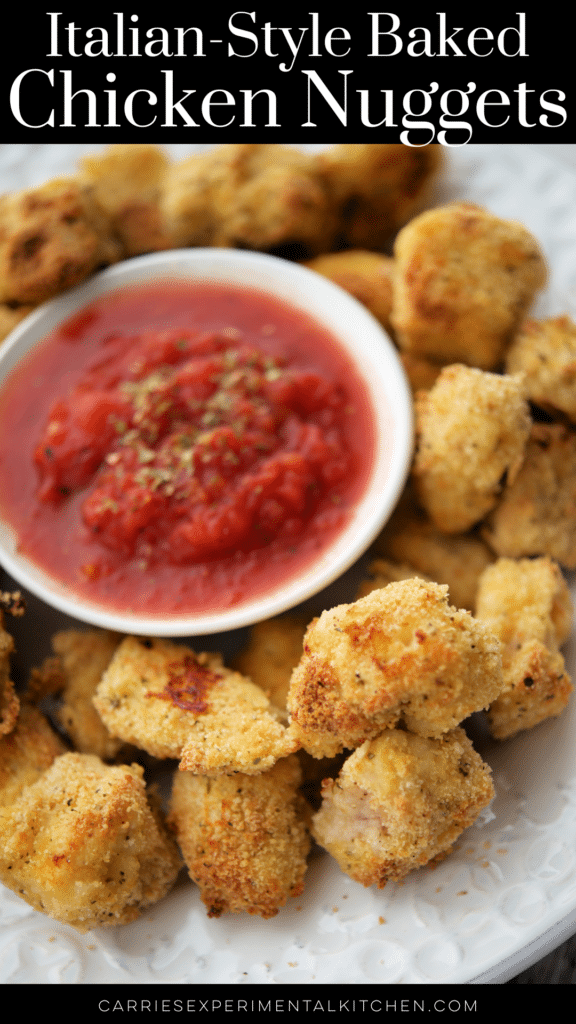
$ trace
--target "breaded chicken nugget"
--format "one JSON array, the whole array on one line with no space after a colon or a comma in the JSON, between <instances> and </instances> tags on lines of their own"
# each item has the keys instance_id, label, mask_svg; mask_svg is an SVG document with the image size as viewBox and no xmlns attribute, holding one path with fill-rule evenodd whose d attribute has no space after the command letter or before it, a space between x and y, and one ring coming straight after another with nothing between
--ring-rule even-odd
<instances>
[{"instance_id":1,"label":"breaded chicken nugget","mask_svg":"<svg viewBox=\"0 0 576 1024\"><path fill-rule=\"evenodd\" d=\"M128 257L148 252L170 248L170 240L162 222L160 207L160 197L164 176L170 161L159 147L148 144L120 144L110 146L103 152L84 157L81 162L81 181L92 187L96 200L107 214L113 231L119 238Z\"/></svg>"},{"instance_id":2,"label":"breaded chicken nugget","mask_svg":"<svg viewBox=\"0 0 576 1024\"><path fill-rule=\"evenodd\" d=\"M559 715L567 704L572 688L559 647L568 637L572 628L573 608L569 590L557 564L547 557L533 559L499 559L482 574L479 585L477 615L502 641L504 690L490 706L488 717L492 736L502 739L534 726L545 719Z\"/></svg>"},{"instance_id":3,"label":"breaded chicken nugget","mask_svg":"<svg viewBox=\"0 0 576 1024\"><path fill-rule=\"evenodd\" d=\"M159 811L148 803L142 768L136 765L106 766L94 755L67 753L57 758L35 783L27 787L12 805L0 809L0 880L34 908L83 932L95 927L128 923L168 892L178 873L181 861L175 844L162 823Z\"/></svg>"},{"instance_id":4,"label":"breaded chicken nugget","mask_svg":"<svg viewBox=\"0 0 576 1024\"><path fill-rule=\"evenodd\" d=\"M414 869L445 856L464 829L472 824L494 795L490 770L473 748L463 729L457 728L436 739L426 738L398 730L391 730L364 744L349 757L335 781L330 780L324 785L322 806L313 818L313 836L337 861L344 872L365 886L376 885L382 889L388 881L401 879Z\"/></svg>"},{"instance_id":5,"label":"breaded chicken nugget","mask_svg":"<svg viewBox=\"0 0 576 1024\"><path fill-rule=\"evenodd\" d=\"M275 916L288 899L302 893L310 842L306 824L309 815L303 798L298 791L301 775L297 756L279 760L268 772L257 776L237 775L209 778L186 772L176 772L173 784L169 820L175 832L191 877L198 885L209 917L218 917L224 912L245 912L267 918Z\"/></svg>"},{"instance_id":6,"label":"breaded chicken nugget","mask_svg":"<svg viewBox=\"0 0 576 1024\"><path fill-rule=\"evenodd\" d=\"M181 769L211 775L234 773L258 774L270 768L279 758L295 751L299 745L278 720L280 713L271 705L263 691L248 679L224 666L219 655L195 653L189 648L164 640L127 637L119 646L97 689L94 704L110 733L128 743L132 743L158 758L179 758Z\"/></svg>"},{"instance_id":7,"label":"breaded chicken nugget","mask_svg":"<svg viewBox=\"0 0 576 1024\"><path fill-rule=\"evenodd\" d=\"M506 359L506 369L508 373L523 372L527 396L533 403L550 412L563 414L576 423L576 325L567 315L540 321L529 319L523 322L508 351Z\"/></svg>"},{"instance_id":8,"label":"breaded chicken nugget","mask_svg":"<svg viewBox=\"0 0 576 1024\"><path fill-rule=\"evenodd\" d=\"M13 637L4 629L4 616L0 607L0 736L8 733L13 729L17 719L20 706L20 702L15 690L14 684L11 677L10 657L14 649Z\"/></svg>"},{"instance_id":9,"label":"breaded chicken nugget","mask_svg":"<svg viewBox=\"0 0 576 1024\"><path fill-rule=\"evenodd\" d=\"M346 747L353 748L402 720L409 730L424 736L441 736L473 712L490 705L502 689L500 641L483 625L467 612L448 605L448 587L415 578L393 583L354 602L325 611L306 631L303 657L293 673L288 701L292 729L307 751L317 757L331 757Z\"/></svg>"},{"instance_id":10,"label":"breaded chicken nugget","mask_svg":"<svg viewBox=\"0 0 576 1024\"><path fill-rule=\"evenodd\" d=\"M0 805L5 806L14 802L25 788L34 783L59 755L65 753L67 749L62 740L52 728L47 719L34 707L24 703L22 707L14 728L8 735L0 736Z\"/></svg>"},{"instance_id":11,"label":"breaded chicken nugget","mask_svg":"<svg viewBox=\"0 0 576 1024\"><path fill-rule=\"evenodd\" d=\"M58 719L72 742L75 749L83 753L93 753L105 760L113 760L123 745L121 740L111 736L98 714L93 704L93 699L96 689L122 638L119 634L104 630L90 630L85 632L70 630L57 633L52 637L52 647L62 667L64 684L62 705L58 710Z\"/></svg>"},{"instance_id":12,"label":"breaded chicken nugget","mask_svg":"<svg viewBox=\"0 0 576 1024\"><path fill-rule=\"evenodd\" d=\"M263 690L273 704L280 710L286 710L286 703L292 671L298 663L302 654L303 641L310 616L289 613L254 624L251 629L248 645L235 657L233 668L250 679Z\"/></svg>"},{"instance_id":13,"label":"breaded chicken nugget","mask_svg":"<svg viewBox=\"0 0 576 1024\"><path fill-rule=\"evenodd\" d=\"M327 187L338 221L338 242L357 248L377 248L382 245L421 208L427 196L430 183L441 165L441 146L433 145L417 148L396 144L341 144L316 155L316 169Z\"/></svg>"},{"instance_id":14,"label":"breaded chicken nugget","mask_svg":"<svg viewBox=\"0 0 576 1024\"><path fill-rule=\"evenodd\" d=\"M79 283L100 266L113 263L122 257L122 250L118 240L112 237L109 221L90 190L72 178L54 179L39 187L0 197L0 303L37 304Z\"/></svg>"},{"instance_id":15,"label":"breaded chicken nugget","mask_svg":"<svg viewBox=\"0 0 576 1024\"><path fill-rule=\"evenodd\" d=\"M404 563L398 563L382 559L375 559L367 567L367 578L362 581L358 589L357 598L361 598L374 591L384 588L390 583L416 578L426 581L431 579L424 574L418 572L414 567Z\"/></svg>"},{"instance_id":16,"label":"breaded chicken nugget","mask_svg":"<svg viewBox=\"0 0 576 1024\"><path fill-rule=\"evenodd\" d=\"M328 278L348 292L369 309L390 334L392 331L390 319L392 307L392 281L394 266L393 259L378 253L361 249L352 249L339 252L320 255L304 264L316 272Z\"/></svg>"},{"instance_id":17,"label":"breaded chicken nugget","mask_svg":"<svg viewBox=\"0 0 576 1024\"><path fill-rule=\"evenodd\" d=\"M334 218L323 186L316 175L312 158L290 147L262 144L230 144L193 156L169 169L165 178L161 206L167 229L175 245L209 245L278 251L297 259L329 249L335 232Z\"/></svg>"},{"instance_id":18,"label":"breaded chicken nugget","mask_svg":"<svg viewBox=\"0 0 576 1024\"><path fill-rule=\"evenodd\" d=\"M455 606L474 612L479 576L494 559L494 554L479 536L473 533L447 535L438 530L419 508L401 503L374 543L373 550L387 558L413 569L412 573L448 586L450 600ZM376 576L383 575L379 560L373 564Z\"/></svg>"},{"instance_id":19,"label":"breaded chicken nugget","mask_svg":"<svg viewBox=\"0 0 576 1024\"><path fill-rule=\"evenodd\" d=\"M576 569L576 432L559 424L535 423L532 428L523 464L517 476L507 482L497 506L487 519L481 534L498 555L515 558L538 555L548 555L567 569Z\"/></svg>"},{"instance_id":20,"label":"breaded chicken nugget","mask_svg":"<svg viewBox=\"0 0 576 1024\"><path fill-rule=\"evenodd\" d=\"M426 390L431 388L436 381L442 369L442 364L433 362L423 357L417 355L411 352L400 351L400 359L409 382L413 395L420 390ZM393 332L392 325L390 330Z\"/></svg>"},{"instance_id":21,"label":"breaded chicken nugget","mask_svg":"<svg viewBox=\"0 0 576 1024\"><path fill-rule=\"evenodd\" d=\"M428 211L413 219L397 236L394 248L396 266L392 320L400 348L441 363L461 362L484 369L494 369L499 365L517 327L536 293L546 282L546 264L537 242L522 224L501 219L476 205L460 203Z\"/></svg>"},{"instance_id":22,"label":"breaded chicken nugget","mask_svg":"<svg viewBox=\"0 0 576 1024\"><path fill-rule=\"evenodd\" d=\"M438 530L447 533L462 533L474 526L497 504L505 478L512 484L522 464L531 424L529 409L524 396L521 377L502 376L457 364L445 368L430 392L419 392L416 397L416 449L412 477L417 497Z\"/></svg>"}]
</instances>

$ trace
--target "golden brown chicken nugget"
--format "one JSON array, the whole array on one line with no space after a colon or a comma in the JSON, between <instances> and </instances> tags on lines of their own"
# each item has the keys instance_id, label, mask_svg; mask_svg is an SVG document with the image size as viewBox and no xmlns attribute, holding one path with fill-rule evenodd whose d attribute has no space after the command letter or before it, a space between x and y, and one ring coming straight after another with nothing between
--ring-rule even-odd
<instances>
[{"instance_id":1,"label":"golden brown chicken nugget","mask_svg":"<svg viewBox=\"0 0 576 1024\"><path fill-rule=\"evenodd\" d=\"M113 263L122 257L122 250L118 240L112 237L110 226L106 216L89 189L72 178L54 179L39 187L0 197L0 302L36 305L79 283L99 267Z\"/></svg>"},{"instance_id":2,"label":"golden brown chicken nugget","mask_svg":"<svg viewBox=\"0 0 576 1024\"><path fill-rule=\"evenodd\" d=\"M323 254L305 262L306 266L337 284L366 306L388 332L392 333L390 318L392 307L392 281L394 262L392 258L375 252L359 249L351 249L334 253Z\"/></svg>"},{"instance_id":3,"label":"golden brown chicken nugget","mask_svg":"<svg viewBox=\"0 0 576 1024\"><path fill-rule=\"evenodd\" d=\"M310 617L293 613L289 613L254 624L251 629L248 644L235 658L233 667L243 675L248 677L265 692L273 705L281 710L285 710L291 675L301 656L304 636Z\"/></svg>"},{"instance_id":4,"label":"golden brown chicken nugget","mask_svg":"<svg viewBox=\"0 0 576 1024\"><path fill-rule=\"evenodd\" d=\"M325 611L306 631L303 657L293 674L288 701L292 730L307 751L317 757L331 757L346 747L353 748L402 721L409 730L425 736L440 736L475 711L488 706L502 689L500 641L468 612L448 605L448 587L414 578L390 584L354 602Z\"/></svg>"},{"instance_id":5,"label":"golden brown chicken nugget","mask_svg":"<svg viewBox=\"0 0 576 1024\"><path fill-rule=\"evenodd\" d=\"M167 894L178 873L181 861L175 844L162 823L159 811L148 802L142 768L136 765L106 766L94 755L67 753L57 758L35 783L27 787L12 805L0 809L0 880L34 908L83 932L95 927L125 924L137 918L142 911Z\"/></svg>"},{"instance_id":6,"label":"golden brown chicken nugget","mask_svg":"<svg viewBox=\"0 0 576 1024\"><path fill-rule=\"evenodd\" d=\"M14 727L8 735L0 736L0 805L6 806L14 802L25 788L37 781L41 774L52 764L56 757L66 752L67 748L62 740L52 728L47 719L34 707L24 703L21 709Z\"/></svg>"},{"instance_id":7,"label":"golden brown chicken nugget","mask_svg":"<svg viewBox=\"0 0 576 1024\"><path fill-rule=\"evenodd\" d=\"M473 823L494 794L490 770L473 748L463 729L457 728L436 739L418 736L399 730L390 730L373 740L366 742L347 759L337 779L324 784L322 808L313 816L313 837L336 859L344 872L365 886L376 885L382 889L388 881L402 879L412 870L447 855L463 830Z\"/></svg>"},{"instance_id":8,"label":"golden brown chicken nugget","mask_svg":"<svg viewBox=\"0 0 576 1024\"><path fill-rule=\"evenodd\" d=\"M279 720L280 712L271 705L263 691L248 679L224 666L219 655L203 653L197 654L190 649L167 640L127 637L119 646L96 691L95 707L112 735L143 749L157 758L179 758L181 769L209 775L227 774L239 771L248 774L257 774L270 768L279 758L295 751L299 745Z\"/></svg>"},{"instance_id":9,"label":"golden brown chicken nugget","mask_svg":"<svg viewBox=\"0 0 576 1024\"><path fill-rule=\"evenodd\" d=\"M442 369L442 364L433 362L423 357L417 355L411 352L401 351L400 356L401 361L413 394L421 390L428 390L434 385Z\"/></svg>"},{"instance_id":10,"label":"golden brown chicken nugget","mask_svg":"<svg viewBox=\"0 0 576 1024\"><path fill-rule=\"evenodd\" d=\"M560 424L535 423L532 428L522 466L515 478L507 482L499 501L482 528L482 535L496 553L501 556L516 558L525 556L548 555L567 569L576 569L576 431Z\"/></svg>"},{"instance_id":11,"label":"golden brown chicken nugget","mask_svg":"<svg viewBox=\"0 0 576 1024\"><path fill-rule=\"evenodd\" d=\"M420 573L412 566L405 563L398 563L383 559L375 559L367 566L367 577L361 582L356 597L361 598L376 590L381 589L391 583L416 578L426 581L431 579L424 574Z\"/></svg>"},{"instance_id":12,"label":"golden brown chicken nugget","mask_svg":"<svg viewBox=\"0 0 576 1024\"><path fill-rule=\"evenodd\" d=\"M400 348L440 363L459 362L485 369L497 368L536 292L547 282L545 260L536 240L521 224L503 220L476 205L461 203L428 211L414 218L397 236L394 248L396 263L392 320Z\"/></svg>"},{"instance_id":13,"label":"golden brown chicken nugget","mask_svg":"<svg viewBox=\"0 0 576 1024\"><path fill-rule=\"evenodd\" d=\"M529 408L524 396L521 377L504 376L456 364L443 369L436 383L429 392L419 392L416 398L416 450L412 473L414 487L419 500L437 529L446 533L465 533L486 516L497 503L505 480L514 481L523 461L531 424Z\"/></svg>"},{"instance_id":14,"label":"golden brown chicken nugget","mask_svg":"<svg viewBox=\"0 0 576 1024\"><path fill-rule=\"evenodd\" d=\"M14 649L13 637L4 628L4 615L0 607L0 736L8 733L13 729L17 719L20 706L20 702L15 690L14 684L11 678L11 670L10 657Z\"/></svg>"},{"instance_id":15,"label":"golden brown chicken nugget","mask_svg":"<svg viewBox=\"0 0 576 1024\"><path fill-rule=\"evenodd\" d=\"M113 760L122 746L122 741L111 736L94 707L93 700L96 689L122 638L120 634L105 630L91 630L85 631L70 630L57 633L52 637L52 647L59 660L63 673L63 701L58 710L58 719L78 752L96 754L104 760Z\"/></svg>"},{"instance_id":16,"label":"golden brown chicken nugget","mask_svg":"<svg viewBox=\"0 0 576 1024\"><path fill-rule=\"evenodd\" d=\"M113 231L121 241L126 255L130 256L170 248L170 240L163 223L160 208L160 200L164 176L169 165L169 159L158 146L147 144L119 144L110 146L104 151L84 157L81 162L81 180L92 188L95 197L109 219Z\"/></svg>"},{"instance_id":17,"label":"golden brown chicken nugget","mask_svg":"<svg viewBox=\"0 0 576 1024\"><path fill-rule=\"evenodd\" d=\"M567 316L560 316L541 321L527 319L521 325L508 351L506 358L506 369L508 373L523 372L527 397L535 404L554 414L560 413L568 417L572 422L576 422L576 324Z\"/></svg>"},{"instance_id":18,"label":"golden brown chicken nugget","mask_svg":"<svg viewBox=\"0 0 576 1024\"><path fill-rule=\"evenodd\" d=\"M492 736L502 739L534 726L545 719L559 715L566 705L572 691L572 685L559 649L572 631L573 607L569 590L557 564L547 557L515 560L501 557L482 574L479 585L477 615L502 641L504 690L490 706L488 717Z\"/></svg>"},{"instance_id":19,"label":"golden brown chicken nugget","mask_svg":"<svg viewBox=\"0 0 576 1024\"><path fill-rule=\"evenodd\" d=\"M457 607L474 612L479 576L494 559L494 554L484 541L475 533L454 534L448 535L440 531L432 524L423 511L414 506L399 505L372 547L380 554L404 566L406 571L412 566L412 575L418 575L448 585L450 601ZM375 562L373 575L384 576L380 559Z\"/></svg>"},{"instance_id":20,"label":"golden brown chicken nugget","mask_svg":"<svg viewBox=\"0 0 576 1024\"><path fill-rule=\"evenodd\" d=\"M338 240L354 248L379 248L421 208L427 197L430 185L442 162L441 146L431 145L417 148L396 144L341 144L319 153L316 158L316 167L328 190L338 221Z\"/></svg>"},{"instance_id":21,"label":"golden brown chicken nugget","mask_svg":"<svg viewBox=\"0 0 576 1024\"><path fill-rule=\"evenodd\" d=\"M191 877L199 887L210 917L218 917L224 912L245 912L267 918L275 916L288 899L302 893L310 842L306 821L309 816L304 800L298 791L301 775L297 756L293 755L277 762L267 773L256 776L239 774L209 778L186 772L177 772L173 782L169 820L175 832Z\"/></svg>"}]
</instances>

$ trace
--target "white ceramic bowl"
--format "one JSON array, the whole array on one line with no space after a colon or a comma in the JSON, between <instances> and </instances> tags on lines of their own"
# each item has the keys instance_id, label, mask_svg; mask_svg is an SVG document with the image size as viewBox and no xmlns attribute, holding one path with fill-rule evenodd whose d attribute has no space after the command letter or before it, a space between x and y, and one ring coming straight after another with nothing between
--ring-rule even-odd
<instances>
[{"instance_id":1,"label":"white ceramic bowl","mask_svg":"<svg viewBox=\"0 0 576 1024\"><path fill-rule=\"evenodd\" d=\"M223 611L209 614L147 616L115 612L84 599L51 577L18 552L14 531L0 519L0 560L9 574L23 587L57 609L81 621L125 633L165 636L192 636L223 632L259 621L293 607L331 583L360 557L386 522L401 492L409 467L413 442L412 403L409 388L395 347L382 327L360 303L334 284L309 269L265 254L225 249L194 249L162 252L125 261L94 276L84 284L43 305L18 326L0 348L0 384L25 355L63 321L99 297L128 285L150 282L188 280L243 285L271 294L306 312L334 334L352 358L366 384L376 421L376 451L373 469L364 492L346 529L300 576L274 590Z\"/></svg>"}]
</instances>

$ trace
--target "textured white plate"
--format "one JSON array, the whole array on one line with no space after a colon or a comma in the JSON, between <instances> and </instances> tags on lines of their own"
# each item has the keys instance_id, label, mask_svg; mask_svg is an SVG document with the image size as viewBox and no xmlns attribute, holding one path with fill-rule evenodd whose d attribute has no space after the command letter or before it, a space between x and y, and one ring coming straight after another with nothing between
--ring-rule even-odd
<instances>
[{"instance_id":1,"label":"textured white plate","mask_svg":"<svg viewBox=\"0 0 576 1024\"><path fill-rule=\"evenodd\" d=\"M166 900L136 923L113 930L100 930L83 936L34 912L14 894L0 887L0 981L11 983L67 982L308 983L457 983L506 981L576 930L576 704L574 700L562 717L499 745L485 735L480 718L471 724L476 747L493 768L497 797L479 821L462 836L453 855L434 870L419 870L402 885L390 885L381 891L365 889L349 880L327 856L318 853L311 861L304 895L267 922L241 915L209 920L193 885L184 879ZM502 216L522 220L540 239L550 265L551 287L541 311L576 313L576 174L561 160L552 159L538 146L471 146L447 153L448 166L437 200L464 199L483 204ZM71 170L78 155L92 146L0 146L0 191L41 182L46 177ZM63 621L32 601L27 617L15 625L21 665L45 654L48 633ZM565 651L569 670L576 676L576 645L574 636ZM171 151L179 157L196 147L172 146Z\"/></svg>"}]
</instances>

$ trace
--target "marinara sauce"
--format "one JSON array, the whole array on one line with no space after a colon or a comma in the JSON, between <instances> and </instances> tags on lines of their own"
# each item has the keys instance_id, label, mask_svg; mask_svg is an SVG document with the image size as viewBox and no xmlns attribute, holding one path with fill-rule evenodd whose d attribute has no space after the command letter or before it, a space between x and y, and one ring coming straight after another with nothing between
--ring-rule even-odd
<instances>
[{"instance_id":1,"label":"marinara sauce","mask_svg":"<svg viewBox=\"0 0 576 1024\"><path fill-rule=\"evenodd\" d=\"M374 419L363 382L338 342L315 321L283 302L254 290L226 286L164 283L127 288L103 297L69 320L34 350L6 383L0 396L0 500L5 516L17 531L20 551L73 591L111 609L158 615L223 609L270 590L300 574L342 531L366 484L374 456Z\"/></svg>"}]
</instances>

